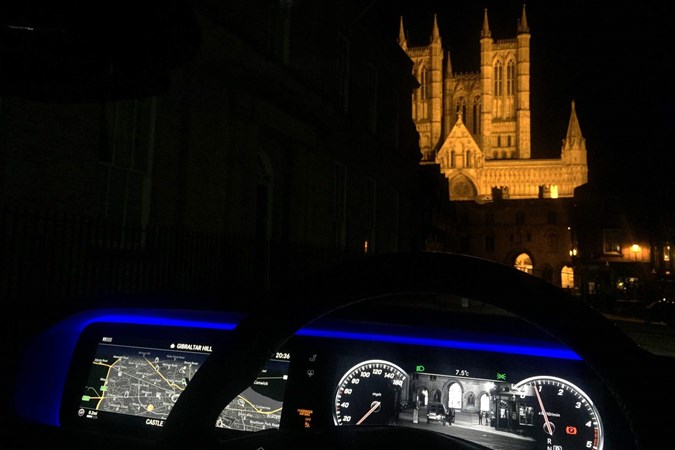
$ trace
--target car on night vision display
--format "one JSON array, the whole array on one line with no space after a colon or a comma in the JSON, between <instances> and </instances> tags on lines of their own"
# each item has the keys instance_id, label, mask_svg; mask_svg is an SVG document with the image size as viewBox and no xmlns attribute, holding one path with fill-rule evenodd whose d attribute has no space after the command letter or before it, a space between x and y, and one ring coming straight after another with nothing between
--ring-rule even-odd
<instances>
[{"instance_id":1,"label":"car on night vision display","mask_svg":"<svg viewBox=\"0 0 675 450\"><path fill-rule=\"evenodd\" d=\"M338 225L347 206L337 189L322 187L328 177L343 187L360 175L329 158L328 170L305 178L280 170L273 186L269 160L220 151L256 135L255 145L302 157L287 163L308 167L322 156L311 145L294 147L279 129L309 142L330 142L324 148L356 147L357 161L386 167L402 185L415 176L392 167L400 159L417 170L418 160L397 150L372 162L361 146L337 140L351 130L325 118L343 117L298 82L295 54L256 30L278 30L287 18L273 23L252 13L244 24L225 1L198 0L74 2L33 0L0 7L0 137L50 124L53 105L75 104L65 121L53 124L50 134L26 133L15 147L23 152L27 180L8 195L28 199L56 185L53 178L34 175L64 171L67 182L59 201L64 205L94 198L93 190L70 195L82 178L97 178L83 168L94 166L110 176L106 194L122 186L125 200L137 199L141 206L118 213L115 202L93 202L113 216L140 220L150 202L157 217L208 227L192 200L208 202L220 187L232 194L210 203L210 218L243 215L261 206L270 215L285 213L281 227L291 235L299 207L331 217L328 235L307 216L301 225L314 234L298 247L271 238L271 225L263 219L240 224L270 247L236 236L214 242L186 232L181 240L149 229L106 229L98 235L92 223L65 215L40 216L34 211L11 215L0 209L0 288L8 297L3 314L0 449L85 448L94 450L203 449L335 449L408 448L471 450L652 450L671 446L675 399L673 335L666 345L652 346L643 334L630 335L621 326L567 290L509 265L459 253L422 251L402 237L413 234L401 224L422 220L403 206L416 203L400 186L363 182L363 191L391 193L398 203L386 220L374 215L368 225L385 229L378 240L366 238L337 257L316 242L341 245L358 232ZM133 103L141 111L155 111L160 103L172 112L157 120L156 149L181 148L177 155L156 151L153 181L165 175L165 185L154 184L151 196L140 156L126 172L103 150L93 164L76 151L107 140L120 128L145 129L147 121L111 121L129 100L160 97L158 101ZM244 16L249 4L274 10L315 5L315 1L254 1L235 2ZM293 261L281 270L254 272L244 287L272 286L285 273L290 281L252 292L234 282L251 267L279 268L279 261ZM257 185L244 173L209 179L205 174L222 162L257 173ZM369 80L412 91L408 61L403 59L404 76L400 80L391 73ZM212 26L213 34L195 38L185 4L197 5L199 24ZM209 254L226 246L242 258L199 260L196 248ZM300 186L305 198L330 197L329 203L273 196ZM318 28L326 16L316 16L281 37L290 39L297 31ZM87 295L69 297L44 286L66 286L69 281ZM204 88L169 96L170 85L191 81ZM222 134L213 154L199 154L210 132ZM146 289L100 293L114 281ZM35 163L44 173L26 169L45 144L49 158ZM184 155L190 149L204 158L196 170ZM218 288L226 301L205 300L204 291ZM173 208L170 204L187 185L198 186ZM127 144L138 150L147 141L119 139L117 150ZM373 130L363 129L348 136L371 141ZM0 181L17 180L16 171L2 169ZM213 99L227 90L229 102L225 108ZM198 124L182 135L184 122L194 119ZM62 166L64 154L75 160L74 168ZM385 252L386 235L400 238ZM54 7L77 8L72 18ZM64 134L74 124L84 127L76 133ZM232 45L224 51L216 45L228 39ZM133 197L134 185L149 197ZM216 266L224 278L208 278ZM367 223L358 210L350 218ZM200 59L204 48L215 61ZM89 132L96 125L112 133ZM248 51L262 45L269 53ZM235 118L227 127L219 117Z\"/></svg>"},{"instance_id":2,"label":"car on night vision display","mask_svg":"<svg viewBox=\"0 0 675 450\"><path fill-rule=\"evenodd\" d=\"M426 408L426 419L427 423L435 421L435 422L439 422L445 425L451 425L454 420L454 410L447 408L444 403L436 402L430 402Z\"/></svg>"}]
</instances>

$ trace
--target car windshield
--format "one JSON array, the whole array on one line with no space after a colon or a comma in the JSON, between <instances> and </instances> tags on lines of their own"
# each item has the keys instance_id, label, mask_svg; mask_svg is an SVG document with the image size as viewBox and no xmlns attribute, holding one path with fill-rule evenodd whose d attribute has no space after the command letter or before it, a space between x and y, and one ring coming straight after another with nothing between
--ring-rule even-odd
<instances>
[{"instance_id":1,"label":"car windshield","mask_svg":"<svg viewBox=\"0 0 675 450\"><path fill-rule=\"evenodd\" d=\"M65 361L81 354L107 361L90 342L120 335L142 348L187 344L138 330L148 325L192 327L188 337L205 336L205 349L218 340L204 330L231 328L277 301L300 314L323 306L331 294L288 298L285 293L355 261L389 255L456 255L513 269L550 287L591 311L654 356L675 357L675 183L670 131L674 128L675 86L667 69L675 46L675 11L669 1L649 0L633 7L609 7L602 2L498 1L275 0L25 1L0 6L0 296L6 308L3 341L17 345L11 361L22 361L34 338L78 317L66 334L82 336ZM381 302L330 312L321 328L338 319L338 333L391 334L411 347L418 338L446 347L486 341L574 352L575 337L561 340L550 320L572 320L560 305L548 310L548 296L533 308L546 327L522 315L509 278L497 278L491 270L456 280L451 272L409 276L427 280L430 287L409 292L395 283L408 275L392 274L392 292L377 292ZM408 355L404 369L409 397L395 400L412 422L437 411L443 421L480 420L481 427L499 418L497 393L514 408L501 416L509 433L535 417L492 388L533 390L529 372L518 380L495 379L502 370L481 360L485 373L470 376L467 368L441 366L438 373L415 371L425 364ZM64 374L61 385L78 392L69 408L92 412L104 394L83 396ZM340 408L320 413L332 427L352 420ZM349 363L337 349L329 357L348 379ZM291 405L296 419L311 410L304 397ZM453 376L472 380L451 393ZM459 292L434 288L452 279ZM470 283L486 298L472 298L465 285ZM363 405L374 416L381 399ZM362 288L351 276L340 285ZM546 434L555 434L544 411ZM176 376L172 387L189 379Z\"/></svg>"}]
</instances>

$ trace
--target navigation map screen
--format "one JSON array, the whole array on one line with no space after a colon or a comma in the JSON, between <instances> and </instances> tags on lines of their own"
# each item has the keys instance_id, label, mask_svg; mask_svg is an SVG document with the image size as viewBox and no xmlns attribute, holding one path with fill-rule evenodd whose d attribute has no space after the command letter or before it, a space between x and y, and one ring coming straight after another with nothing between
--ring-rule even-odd
<instances>
[{"instance_id":1,"label":"navigation map screen","mask_svg":"<svg viewBox=\"0 0 675 450\"><path fill-rule=\"evenodd\" d=\"M175 402L212 350L208 339L148 339L123 335L119 337L109 335L100 337L79 402L77 414L80 419L113 423L128 423L130 415L136 423L150 427L162 427ZM255 431L279 427L290 360L290 353L278 352L271 358L251 386L241 393L222 410L215 427L244 431Z\"/></svg>"}]
</instances>

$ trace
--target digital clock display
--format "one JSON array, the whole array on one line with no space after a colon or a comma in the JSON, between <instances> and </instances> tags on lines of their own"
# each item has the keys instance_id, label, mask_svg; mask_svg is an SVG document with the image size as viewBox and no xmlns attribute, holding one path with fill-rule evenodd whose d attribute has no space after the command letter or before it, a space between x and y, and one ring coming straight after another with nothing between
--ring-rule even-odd
<instances>
[{"instance_id":1,"label":"digital clock display","mask_svg":"<svg viewBox=\"0 0 675 450\"><path fill-rule=\"evenodd\" d=\"M286 352L277 352L276 351L274 359L290 360L291 356L290 353Z\"/></svg>"}]
</instances>

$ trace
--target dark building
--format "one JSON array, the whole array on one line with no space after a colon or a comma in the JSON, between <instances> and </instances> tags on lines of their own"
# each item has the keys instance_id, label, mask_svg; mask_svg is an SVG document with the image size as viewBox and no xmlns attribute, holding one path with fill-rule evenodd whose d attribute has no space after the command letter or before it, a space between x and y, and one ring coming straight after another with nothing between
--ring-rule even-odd
<instances>
[{"instance_id":1,"label":"dark building","mask_svg":"<svg viewBox=\"0 0 675 450\"><path fill-rule=\"evenodd\" d=\"M142 78L149 89L133 91L103 83L99 89L83 84L87 97L68 96L49 89L5 93L1 100L0 255L0 291L5 299L31 297L71 298L113 294L191 293L222 298L233 292L259 292L286 285L307 272L356 254L418 249L420 215L417 191L420 151L411 112L412 89L416 86L411 61L393 39L388 43L372 35L360 19L364 8L357 2L273 2L248 0L231 2L204 2L194 17L183 18L196 32L195 53L165 70L165 79ZM69 80L68 89L78 93L76 81Z\"/></svg>"},{"instance_id":2,"label":"dark building","mask_svg":"<svg viewBox=\"0 0 675 450\"><path fill-rule=\"evenodd\" d=\"M578 293L601 310L639 312L651 302L664 297L672 298L673 267L672 243L675 233L673 218L667 206L656 209L651 208L645 198L640 201L624 189L608 187L590 183L577 189L572 215L573 229L573 257Z\"/></svg>"},{"instance_id":3,"label":"dark building","mask_svg":"<svg viewBox=\"0 0 675 450\"><path fill-rule=\"evenodd\" d=\"M444 249L472 255L510 265L567 289L574 288L574 273L569 253L571 247L570 232L569 199L542 199L525 200L497 200L483 205L472 202L448 202L440 214L435 215L433 233L427 244L430 249Z\"/></svg>"}]
</instances>

